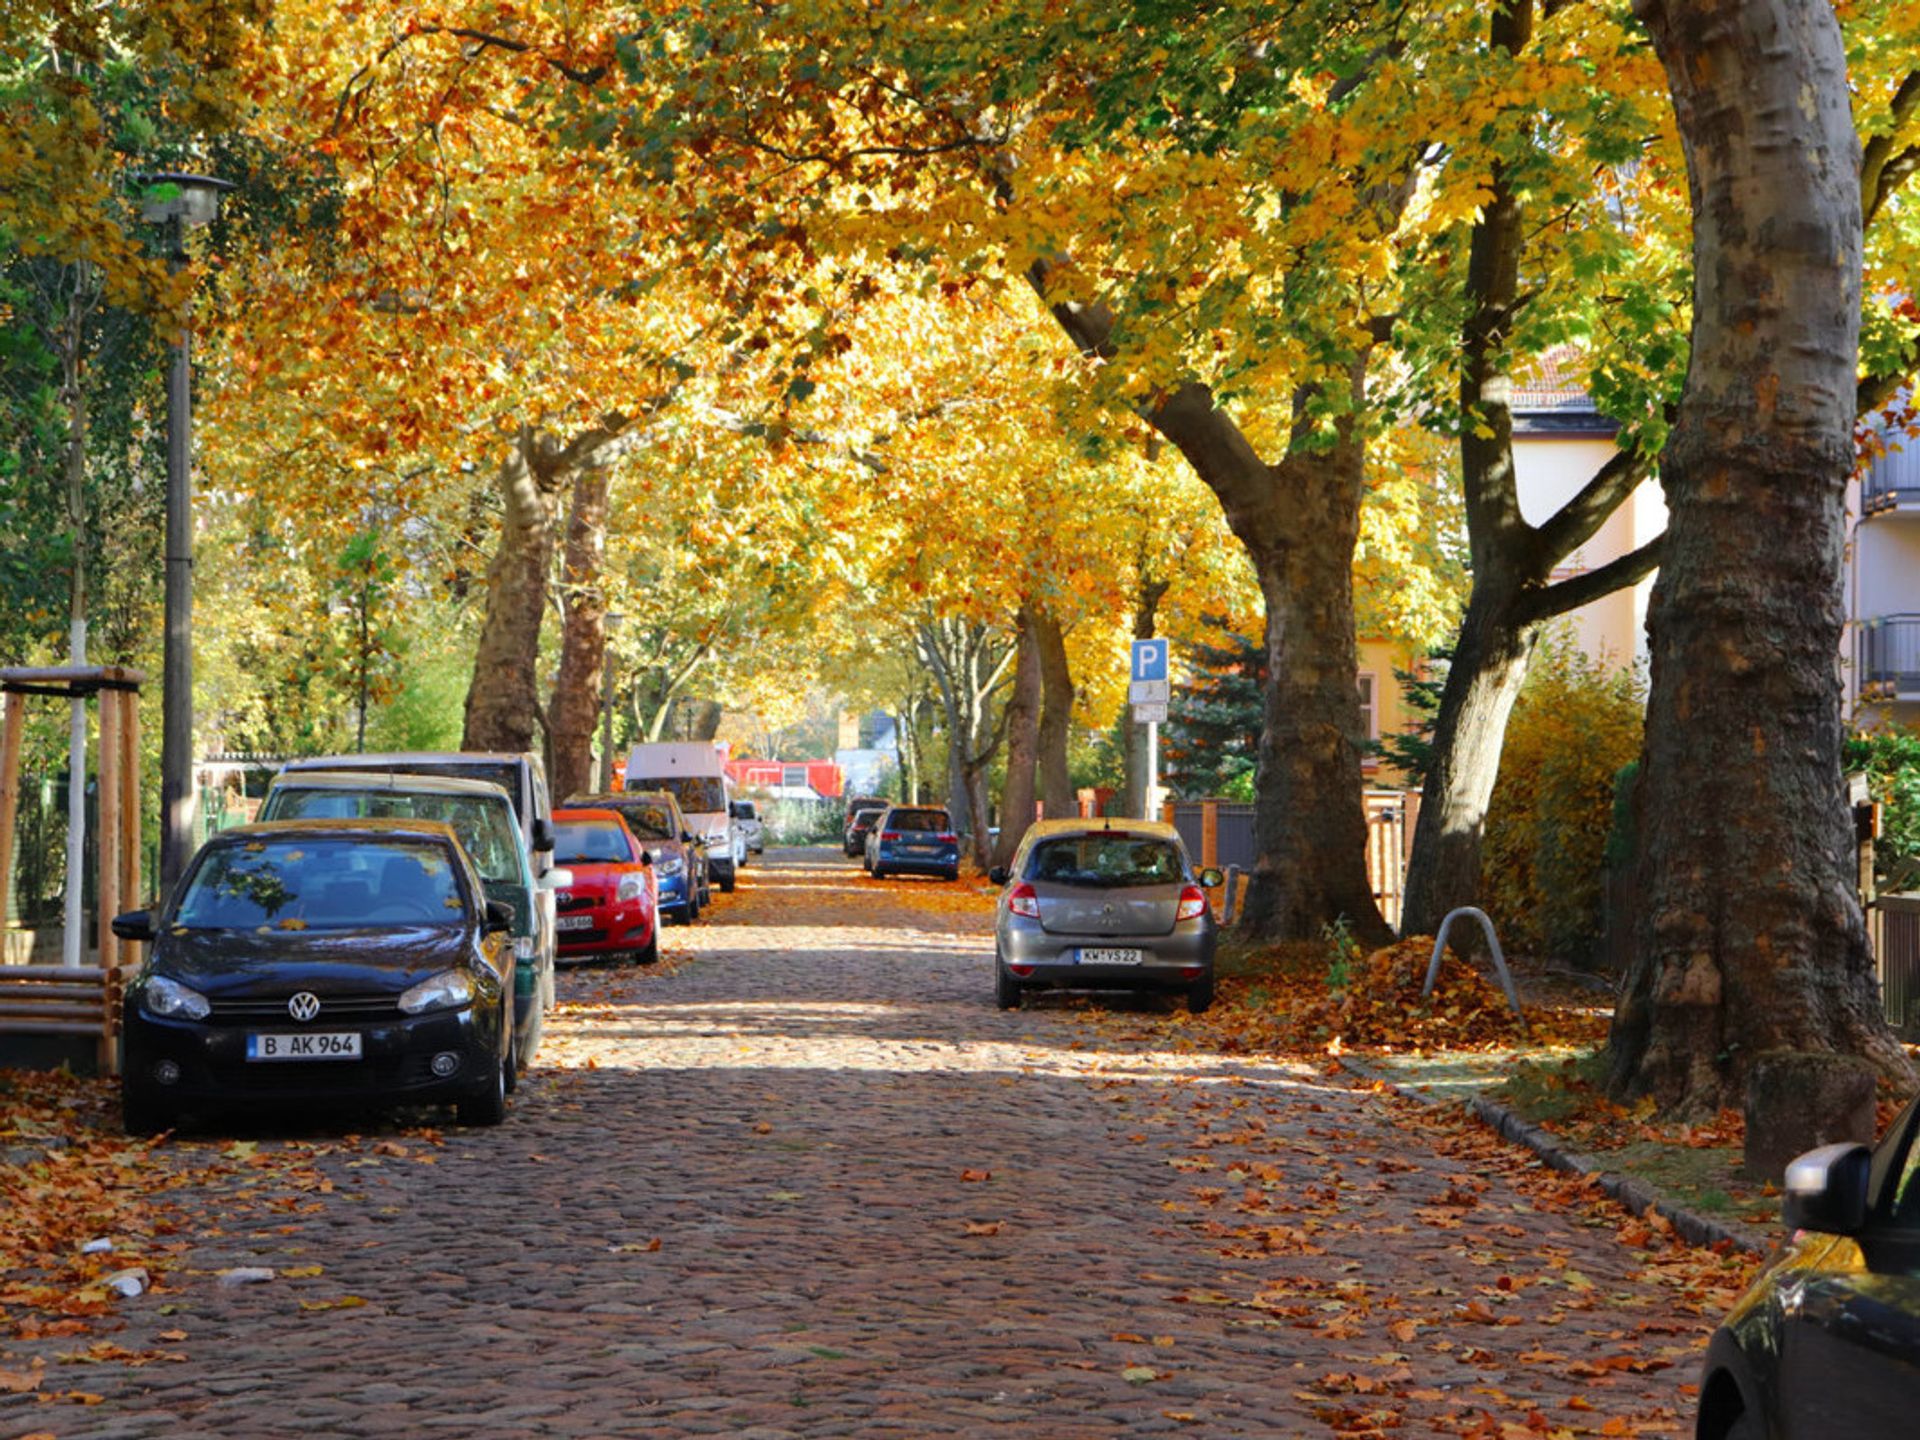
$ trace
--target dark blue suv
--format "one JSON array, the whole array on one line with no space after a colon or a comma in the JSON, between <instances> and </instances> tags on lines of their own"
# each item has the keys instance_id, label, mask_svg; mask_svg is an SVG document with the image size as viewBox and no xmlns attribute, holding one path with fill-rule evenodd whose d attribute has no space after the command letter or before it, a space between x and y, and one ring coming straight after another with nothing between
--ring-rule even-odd
<instances>
[{"instance_id":1,"label":"dark blue suv","mask_svg":"<svg viewBox=\"0 0 1920 1440\"><path fill-rule=\"evenodd\" d=\"M948 812L942 808L891 806L874 823L867 836L865 869L877 879L896 873L930 874L949 881L957 880L959 871L959 837L953 830Z\"/></svg>"}]
</instances>

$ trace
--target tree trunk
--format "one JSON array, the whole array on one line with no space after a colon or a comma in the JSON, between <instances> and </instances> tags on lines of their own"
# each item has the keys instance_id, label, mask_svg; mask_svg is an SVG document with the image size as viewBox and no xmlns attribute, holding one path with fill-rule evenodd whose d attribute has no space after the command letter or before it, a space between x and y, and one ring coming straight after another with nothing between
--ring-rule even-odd
<instances>
[{"instance_id":1,"label":"tree trunk","mask_svg":"<svg viewBox=\"0 0 1920 1440\"><path fill-rule=\"evenodd\" d=\"M602 581L611 478L607 468L584 470L574 483L562 572L563 639L560 663L547 715L552 758L551 782L554 794L561 797L593 790L593 743L599 717L606 645L606 605Z\"/></svg>"},{"instance_id":2,"label":"tree trunk","mask_svg":"<svg viewBox=\"0 0 1920 1440\"><path fill-rule=\"evenodd\" d=\"M477 646L474 674L466 700L462 748L469 751L527 751L533 748L538 705L536 667L554 545L555 493L551 476L541 472L531 431L524 426L499 466L497 479L504 504L498 545L489 567L486 612Z\"/></svg>"},{"instance_id":3,"label":"tree trunk","mask_svg":"<svg viewBox=\"0 0 1920 1440\"><path fill-rule=\"evenodd\" d=\"M1456 907L1475 903L1480 883L1484 820L1498 774L1506 726L1525 679L1540 634L1538 623L1513 624L1509 596L1481 583L1477 577L1447 675L1433 734L1432 758L1424 782L1415 839L1407 871L1401 930L1405 935L1434 934L1445 914Z\"/></svg>"},{"instance_id":4,"label":"tree trunk","mask_svg":"<svg viewBox=\"0 0 1920 1440\"><path fill-rule=\"evenodd\" d=\"M1007 865L1031 824L1035 812L1037 763L1040 738L1041 668L1040 648L1036 638L1033 612L1023 607L1018 619L1018 634L1013 686L1007 705L1007 762L1000 834L991 856L992 865Z\"/></svg>"},{"instance_id":5,"label":"tree trunk","mask_svg":"<svg viewBox=\"0 0 1920 1440\"><path fill-rule=\"evenodd\" d=\"M1032 619L1040 673L1043 707L1038 733L1038 762L1041 800L1046 818L1071 818L1078 814L1077 799L1070 776L1069 747L1075 690L1062 626L1045 610L1035 610Z\"/></svg>"},{"instance_id":6,"label":"tree trunk","mask_svg":"<svg viewBox=\"0 0 1920 1440\"><path fill-rule=\"evenodd\" d=\"M1366 865L1367 834L1361 765L1363 742L1350 568L1364 482L1364 448L1349 432L1327 450L1296 450L1276 465L1266 466L1204 387L1189 384L1162 405L1154 421L1223 500L1227 520L1250 554L1265 598L1267 670L1256 791L1256 858L1243 922L1264 939L1313 939L1329 923L1344 920L1363 944L1385 944L1393 937L1374 900Z\"/></svg>"},{"instance_id":7,"label":"tree trunk","mask_svg":"<svg viewBox=\"0 0 1920 1440\"><path fill-rule=\"evenodd\" d=\"M1850 868L1851 828L1841 777L1840 641L1846 480L1852 466L1862 244L1858 156L1841 33L1828 0L1679 4L1642 0L1636 5L1666 69L1688 165L1694 224L1694 315L1688 383L1660 464L1670 513L1667 548L1651 607L1652 681L1642 767L1641 895L1637 953L1612 1027L1612 1077L1620 1094L1651 1094L1668 1112L1703 1113L1741 1100L1751 1062L1771 1050L1861 1054L1910 1084L1911 1070L1885 1024Z\"/></svg>"}]
</instances>

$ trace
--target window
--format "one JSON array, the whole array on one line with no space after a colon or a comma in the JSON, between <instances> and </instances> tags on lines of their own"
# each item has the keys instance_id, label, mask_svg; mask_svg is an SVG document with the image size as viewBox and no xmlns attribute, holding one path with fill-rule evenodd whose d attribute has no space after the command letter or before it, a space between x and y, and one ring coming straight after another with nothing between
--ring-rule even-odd
<instances>
[{"instance_id":1,"label":"window","mask_svg":"<svg viewBox=\"0 0 1920 1440\"><path fill-rule=\"evenodd\" d=\"M1185 879L1186 871L1179 850L1171 841L1121 832L1097 832L1092 834L1045 839L1035 846L1026 874L1033 881L1063 885L1102 888L1127 888L1177 884Z\"/></svg>"},{"instance_id":2,"label":"window","mask_svg":"<svg viewBox=\"0 0 1920 1440\"><path fill-rule=\"evenodd\" d=\"M810 784L807 767L803 765L788 765L783 767L781 784L788 788L808 788Z\"/></svg>"},{"instance_id":3,"label":"window","mask_svg":"<svg viewBox=\"0 0 1920 1440\"><path fill-rule=\"evenodd\" d=\"M627 790L658 790L673 794L686 814L725 813L727 803L722 781L718 777L687 776L683 777L648 777L629 782Z\"/></svg>"},{"instance_id":4,"label":"window","mask_svg":"<svg viewBox=\"0 0 1920 1440\"><path fill-rule=\"evenodd\" d=\"M1358 674L1358 684L1364 737L1369 740L1377 740L1380 735L1376 702L1375 675L1369 671Z\"/></svg>"},{"instance_id":5,"label":"window","mask_svg":"<svg viewBox=\"0 0 1920 1440\"><path fill-rule=\"evenodd\" d=\"M887 829L904 832L945 833L950 829L950 823L946 810L917 810L897 809L889 813L887 820Z\"/></svg>"},{"instance_id":6,"label":"window","mask_svg":"<svg viewBox=\"0 0 1920 1440\"><path fill-rule=\"evenodd\" d=\"M502 798L414 793L385 789L363 791L340 788L306 788L284 783L275 787L262 814L268 820L381 818L440 821L449 824L486 882L524 886L531 881L522 871L521 842L510 805Z\"/></svg>"},{"instance_id":7,"label":"window","mask_svg":"<svg viewBox=\"0 0 1920 1440\"><path fill-rule=\"evenodd\" d=\"M209 849L191 876L172 923L194 929L310 930L355 928L391 924L460 925L468 916L447 848L427 843L309 835L283 837L250 837Z\"/></svg>"},{"instance_id":8,"label":"window","mask_svg":"<svg viewBox=\"0 0 1920 1440\"><path fill-rule=\"evenodd\" d=\"M554 859L555 865L609 863L627 863L633 860L624 827L619 822L588 820L564 820L556 822L556 840Z\"/></svg>"}]
</instances>

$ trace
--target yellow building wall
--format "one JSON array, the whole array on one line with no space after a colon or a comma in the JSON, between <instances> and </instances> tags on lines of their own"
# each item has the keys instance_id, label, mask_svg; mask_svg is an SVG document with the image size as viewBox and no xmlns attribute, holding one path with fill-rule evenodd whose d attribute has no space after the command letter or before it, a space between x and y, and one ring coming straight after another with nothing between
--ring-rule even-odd
<instances>
[{"instance_id":1,"label":"yellow building wall","mask_svg":"<svg viewBox=\"0 0 1920 1440\"><path fill-rule=\"evenodd\" d=\"M1371 679L1373 701L1369 740L1408 732L1418 718L1407 704L1395 672L1415 672L1415 657L1412 647L1404 641L1380 637L1362 637L1357 641L1358 673L1364 694L1366 680ZM1369 786L1398 789L1406 786L1402 774L1375 755L1364 755L1363 773Z\"/></svg>"}]
</instances>

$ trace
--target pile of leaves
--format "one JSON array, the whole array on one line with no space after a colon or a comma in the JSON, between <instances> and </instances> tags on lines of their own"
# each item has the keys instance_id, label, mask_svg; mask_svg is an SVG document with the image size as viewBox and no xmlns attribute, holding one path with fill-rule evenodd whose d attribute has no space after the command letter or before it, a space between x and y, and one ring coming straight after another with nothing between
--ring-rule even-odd
<instances>
[{"instance_id":1,"label":"pile of leaves","mask_svg":"<svg viewBox=\"0 0 1920 1440\"><path fill-rule=\"evenodd\" d=\"M1219 983L1220 1004L1200 1019L1225 1049L1242 1049L1468 1049L1515 1045L1595 1042L1605 1036L1607 1017L1576 1005L1534 1006L1523 1023L1483 964L1445 956L1433 994L1423 998L1421 992L1432 953L1432 938L1415 936L1365 955L1338 940L1270 946Z\"/></svg>"}]
</instances>

